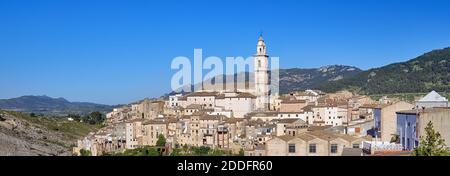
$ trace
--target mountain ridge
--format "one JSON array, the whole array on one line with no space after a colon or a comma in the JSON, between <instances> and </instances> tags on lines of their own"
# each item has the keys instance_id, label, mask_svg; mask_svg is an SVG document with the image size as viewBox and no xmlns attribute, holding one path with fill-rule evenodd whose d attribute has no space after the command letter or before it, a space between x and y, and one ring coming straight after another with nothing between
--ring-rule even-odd
<instances>
[{"instance_id":1,"label":"mountain ridge","mask_svg":"<svg viewBox=\"0 0 450 176\"><path fill-rule=\"evenodd\" d=\"M445 92L450 91L450 47L446 48L433 50L417 57L404 62L400 62L389 64L385 66L370 69L362 72L352 77L336 81L324 83L316 87L316 88L325 92L335 92L341 90L348 90L355 91L362 94L414 93L421 92L428 92L433 90L441 92Z\"/></svg>"},{"instance_id":2,"label":"mountain ridge","mask_svg":"<svg viewBox=\"0 0 450 176\"><path fill-rule=\"evenodd\" d=\"M331 81L352 77L363 71L359 68L354 66L340 65L329 65L316 68L300 68L280 69L280 93L287 93L291 91L310 89L312 89L321 84Z\"/></svg>"},{"instance_id":3,"label":"mountain ridge","mask_svg":"<svg viewBox=\"0 0 450 176\"><path fill-rule=\"evenodd\" d=\"M35 113L40 113L48 115L58 115L62 116L70 114L81 114L79 115L87 114L91 112L98 111L104 113L111 112L114 106L93 103L85 102L71 102L66 99L61 97L57 98L54 98L44 95L35 96L31 95L26 95L15 98L7 99L0 99L0 109L10 110L17 111Z\"/></svg>"}]
</instances>

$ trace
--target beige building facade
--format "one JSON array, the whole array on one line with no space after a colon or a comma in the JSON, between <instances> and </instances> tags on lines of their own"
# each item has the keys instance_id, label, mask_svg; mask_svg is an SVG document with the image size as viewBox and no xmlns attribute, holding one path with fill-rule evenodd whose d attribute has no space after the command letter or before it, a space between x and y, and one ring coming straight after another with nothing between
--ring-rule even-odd
<instances>
[{"instance_id":1,"label":"beige building facade","mask_svg":"<svg viewBox=\"0 0 450 176\"><path fill-rule=\"evenodd\" d=\"M414 108L414 105L411 104L403 101L401 101L388 105L382 105L381 107L377 108L378 110L376 115L382 115L380 116L381 124L381 140L384 141L391 141L391 140L394 134L395 136L397 132L397 117L396 113L397 111L401 111L410 110Z\"/></svg>"}]
</instances>

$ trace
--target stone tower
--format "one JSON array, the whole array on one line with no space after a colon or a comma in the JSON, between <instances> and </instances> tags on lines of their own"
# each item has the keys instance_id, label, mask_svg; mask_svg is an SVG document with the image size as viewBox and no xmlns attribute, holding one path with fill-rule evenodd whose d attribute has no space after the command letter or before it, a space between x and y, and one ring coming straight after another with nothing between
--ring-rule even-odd
<instances>
[{"instance_id":1,"label":"stone tower","mask_svg":"<svg viewBox=\"0 0 450 176\"><path fill-rule=\"evenodd\" d=\"M262 36L260 36L257 45L257 52L254 58L255 64L254 62L255 86L255 95L257 98L255 104L255 108L258 110L268 110L269 106L269 62L268 57L266 50L266 45Z\"/></svg>"}]
</instances>

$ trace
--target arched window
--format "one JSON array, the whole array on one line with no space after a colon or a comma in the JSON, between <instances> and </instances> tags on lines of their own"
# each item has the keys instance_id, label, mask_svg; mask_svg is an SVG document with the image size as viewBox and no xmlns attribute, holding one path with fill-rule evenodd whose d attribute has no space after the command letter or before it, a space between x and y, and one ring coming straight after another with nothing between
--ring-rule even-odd
<instances>
[{"instance_id":1,"label":"arched window","mask_svg":"<svg viewBox=\"0 0 450 176\"><path fill-rule=\"evenodd\" d=\"M261 60L258 60L258 67L261 67Z\"/></svg>"}]
</instances>

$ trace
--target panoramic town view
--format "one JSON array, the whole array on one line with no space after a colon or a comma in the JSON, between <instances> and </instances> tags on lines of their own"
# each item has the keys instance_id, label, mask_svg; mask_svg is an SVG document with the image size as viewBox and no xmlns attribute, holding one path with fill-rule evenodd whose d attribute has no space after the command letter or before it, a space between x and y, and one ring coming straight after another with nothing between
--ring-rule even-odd
<instances>
[{"instance_id":1,"label":"panoramic town view","mask_svg":"<svg viewBox=\"0 0 450 176\"><path fill-rule=\"evenodd\" d=\"M435 1L387 2L383 5L375 1L342 1L345 5L322 1L283 2L263 1L209 3L200 0L193 4L178 2L136 2L100 1L60 2L56 1L28 2L1 1L0 6L0 18L6 22L0 25L0 37L5 41L0 43L0 156L246 156L250 157L273 156L450 156L450 27L449 2ZM211 12L225 13L224 9L242 10L252 7L253 12L243 12L243 17L236 14L216 14Z\"/></svg>"}]
</instances>

